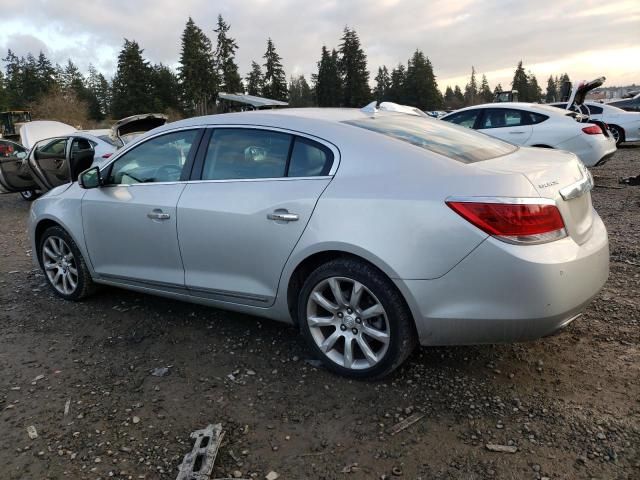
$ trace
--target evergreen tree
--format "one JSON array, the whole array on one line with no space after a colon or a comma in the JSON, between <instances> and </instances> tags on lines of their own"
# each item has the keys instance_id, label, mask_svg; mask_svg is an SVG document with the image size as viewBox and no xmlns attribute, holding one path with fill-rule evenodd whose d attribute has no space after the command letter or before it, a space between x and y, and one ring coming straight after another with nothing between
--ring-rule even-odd
<instances>
[{"instance_id":1,"label":"evergreen tree","mask_svg":"<svg viewBox=\"0 0 640 480\"><path fill-rule=\"evenodd\" d=\"M179 86L179 82L177 76L169 67L162 64L157 64L152 67L151 72L151 88L153 104L153 110L157 112L166 112L170 110L176 111L180 111Z\"/></svg>"},{"instance_id":2,"label":"evergreen tree","mask_svg":"<svg viewBox=\"0 0 640 480\"><path fill-rule=\"evenodd\" d=\"M337 107L341 105L342 93L342 84L339 72L339 65L338 54L335 49L329 52L325 45L322 49L321 59L318 63L318 74L313 76L315 95L317 105L321 107Z\"/></svg>"},{"instance_id":3,"label":"evergreen tree","mask_svg":"<svg viewBox=\"0 0 640 480\"><path fill-rule=\"evenodd\" d=\"M269 37L267 44L267 49L264 56L265 64L264 85L262 91L264 96L271 99L283 101L287 101L287 95L288 91L285 73L281 63L281 58L276 51L273 41Z\"/></svg>"},{"instance_id":4,"label":"evergreen tree","mask_svg":"<svg viewBox=\"0 0 640 480\"><path fill-rule=\"evenodd\" d=\"M529 101L529 91L528 78L521 61L519 61L518 65L514 73L514 77L512 83L512 89L518 91L520 101Z\"/></svg>"},{"instance_id":5,"label":"evergreen tree","mask_svg":"<svg viewBox=\"0 0 640 480\"><path fill-rule=\"evenodd\" d=\"M22 75L24 59L20 58L9 49L6 57L2 59L5 64L5 70L6 74L5 79L5 89L6 101L9 109L19 109L28 108L23 93L23 75Z\"/></svg>"},{"instance_id":6,"label":"evergreen tree","mask_svg":"<svg viewBox=\"0 0 640 480\"><path fill-rule=\"evenodd\" d=\"M41 92L46 93L56 86L56 71L51 62L41 50L37 60L36 72Z\"/></svg>"},{"instance_id":7,"label":"evergreen tree","mask_svg":"<svg viewBox=\"0 0 640 480\"><path fill-rule=\"evenodd\" d=\"M0 69L0 111L3 111L9 109L9 107L6 87L5 84L5 79L4 74Z\"/></svg>"},{"instance_id":8,"label":"evergreen tree","mask_svg":"<svg viewBox=\"0 0 640 480\"><path fill-rule=\"evenodd\" d=\"M447 106L451 109L458 109L464 106L464 95L461 89L458 85L454 85L453 94L451 102Z\"/></svg>"},{"instance_id":9,"label":"evergreen tree","mask_svg":"<svg viewBox=\"0 0 640 480\"><path fill-rule=\"evenodd\" d=\"M148 112L152 110L153 105L151 93L151 69L148 62L144 60L142 55L143 51L137 42L125 39L124 45L118 57L117 69L113 79L112 94L112 112L115 117L120 118L143 112Z\"/></svg>"},{"instance_id":10,"label":"evergreen tree","mask_svg":"<svg viewBox=\"0 0 640 480\"><path fill-rule=\"evenodd\" d=\"M542 91L538 83L535 75L529 70L527 77L528 77L528 93L527 97L528 97L527 101L537 103L541 102L542 96Z\"/></svg>"},{"instance_id":11,"label":"evergreen tree","mask_svg":"<svg viewBox=\"0 0 640 480\"><path fill-rule=\"evenodd\" d=\"M419 108L421 110L436 110L442 106L442 96L437 86L437 84L430 60L420 50L416 50L408 63L404 87L405 93L405 101L408 105Z\"/></svg>"},{"instance_id":12,"label":"evergreen tree","mask_svg":"<svg viewBox=\"0 0 640 480\"><path fill-rule=\"evenodd\" d=\"M28 104L30 104L35 101L44 93L40 84L38 75L37 62L34 56L30 53L28 53L25 59L20 60L22 64L21 75L22 75L21 82L21 86L23 101Z\"/></svg>"},{"instance_id":13,"label":"evergreen tree","mask_svg":"<svg viewBox=\"0 0 640 480\"><path fill-rule=\"evenodd\" d=\"M103 110L98 97L99 81L98 73L93 65L91 63L88 68L88 73L85 84L86 95L88 107L88 113L90 118L98 121L104 119L106 112Z\"/></svg>"},{"instance_id":14,"label":"evergreen tree","mask_svg":"<svg viewBox=\"0 0 640 480\"><path fill-rule=\"evenodd\" d=\"M244 89L235 59L235 53L238 47L235 40L227 35L231 27L224 21L222 16L218 14L218 20L217 27L214 31L217 35L217 46L214 58L220 80L220 90L229 93L243 93Z\"/></svg>"},{"instance_id":15,"label":"evergreen tree","mask_svg":"<svg viewBox=\"0 0 640 480\"><path fill-rule=\"evenodd\" d=\"M493 101L494 95L490 88L487 80L486 75L483 74L479 91L479 96L483 104L484 103L490 103Z\"/></svg>"},{"instance_id":16,"label":"evergreen tree","mask_svg":"<svg viewBox=\"0 0 640 480\"><path fill-rule=\"evenodd\" d=\"M309 107L314 106L313 94L311 89L304 76L300 74L297 78L291 77L289 88L289 105L292 107Z\"/></svg>"},{"instance_id":17,"label":"evergreen tree","mask_svg":"<svg viewBox=\"0 0 640 480\"><path fill-rule=\"evenodd\" d=\"M567 73L561 75L560 80L557 80L557 87L559 99L561 101L567 101L571 93L571 81Z\"/></svg>"},{"instance_id":18,"label":"evergreen tree","mask_svg":"<svg viewBox=\"0 0 640 480\"><path fill-rule=\"evenodd\" d=\"M393 102L402 104L406 103L407 96L406 93L406 69L403 64L400 64L391 71L391 84L388 95L389 100Z\"/></svg>"},{"instance_id":19,"label":"evergreen tree","mask_svg":"<svg viewBox=\"0 0 640 480\"><path fill-rule=\"evenodd\" d=\"M477 84L475 73L475 69L472 65L472 70L470 79L469 83L465 87L464 97L465 99L465 105L469 106L477 104L478 89Z\"/></svg>"},{"instance_id":20,"label":"evergreen tree","mask_svg":"<svg viewBox=\"0 0 640 480\"><path fill-rule=\"evenodd\" d=\"M551 74L547 82L547 87L545 97L545 102L548 103L554 102L558 100L557 80L555 80Z\"/></svg>"},{"instance_id":21,"label":"evergreen tree","mask_svg":"<svg viewBox=\"0 0 640 480\"><path fill-rule=\"evenodd\" d=\"M71 92L81 99L86 99L85 79L77 66L69 59L68 62L63 71L62 83L61 87L65 93Z\"/></svg>"},{"instance_id":22,"label":"evergreen tree","mask_svg":"<svg viewBox=\"0 0 640 480\"><path fill-rule=\"evenodd\" d=\"M454 99L454 93L452 88L448 85L445 90L444 99L443 97L444 103L444 107L448 109L452 108L452 104Z\"/></svg>"},{"instance_id":23,"label":"evergreen tree","mask_svg":"<svg viewBox=\"0 0 640 480\"><path fill-rule=\"evenodd\" d=\"M251 67L252 66L251 70L246 77L247 87L247 94L257 96L261 96L264 81L262 71L260 66L256 61L252 61Z\"/></svg>"},{"instance_id":24,"label":"evergreen tree","mask_svg":"<svg viewBox=\"0 0 640 480\"><path fill-rule=\"evenodd\" d=\"M383 65L383 66L378 68L378 72L375 78L376 84L373 93L374 97L377 102L381 102L387 99L388 94L391 87L391 78L387 67Z\"/></svg>"},{"instance_id":25,"label":"evergreen tree","mask_svg":"<svg viewBox=\"0 0 640 480\"><path fill-rule=\"evenodd\" d=\"M494 89L494 95L503 91L503 89L500 83L498 83Z\"/></svg>"},{"instance_id":26,"label":"evergreen tree","mask_svg":"<svg viewBox=\"0 0 640 480\"><path fill-rule=\"evenodd\" d=\"M182 102L185 109L191 114L204 115L209 113L219 90L219 82L217 74L214 68L214 61L211 41L199 27L195 25L194 21L189 17L181 38L181 50L178 70L179 74L178 78L181 86Z\"/></svg>"},{"instance_id":27,"label":"evergreen tree","mask_svg":"<svg viewBox=\"0 0 640 480\"><path fill-rule=\"evenodd\" d=\"M339 50L339 70L342 78L343 88L343 107L362 107L371 101L371 94L369 84L369 73L367 67L367 63L366 56L361 46L359 38L355 31L345 27Z\"/></svg>"}]
</instances>

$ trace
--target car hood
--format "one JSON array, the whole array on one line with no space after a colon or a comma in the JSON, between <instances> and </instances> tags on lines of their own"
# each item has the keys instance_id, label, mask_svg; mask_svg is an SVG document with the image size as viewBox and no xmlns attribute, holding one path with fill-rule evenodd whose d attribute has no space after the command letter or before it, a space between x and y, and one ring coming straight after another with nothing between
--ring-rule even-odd
<instances>
[{"instance_id":1,"label":"car hood","mask_svg":"<svg viewBox=\"0 0 640 480\"><path fill-rule=\"evenodd\" d=\"M58 136L68 135L76 131L76 128L61 122L53 121L32 121L22 125L20 129L20 135L22 144L25 148L30 149L36 143L41 140Z\"/></svg>"}]
</instances>

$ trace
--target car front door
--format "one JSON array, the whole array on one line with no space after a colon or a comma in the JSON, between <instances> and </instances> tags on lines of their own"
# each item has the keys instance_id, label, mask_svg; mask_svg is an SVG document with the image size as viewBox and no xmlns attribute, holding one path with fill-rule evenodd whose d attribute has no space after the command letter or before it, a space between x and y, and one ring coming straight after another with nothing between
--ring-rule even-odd
<instances>
[{"instance_id":1,"label":"car front door","mask_svg":"<svg viewBox=\"0 0 640 480\"><path fill-rule=\"evenodd\" d=\"M221 301L268 307L275 299L280 276L287 259L307 225L319 197L331 180L331 174L337 165L338 151L327 144L281 131L255 128L215 128L203 141L208 147L200 168L197 161L194 170L200 172L198 180L188 183L178 203L178 235L184 264L186 285L194 295Z\"/></svg>"},{"instance_id":2,"label":"car front door","mask_svg":"<svg viewBox=\"0 0 640 480\"><path fill-rule=\"evenodd\" d=\"M523 110L502 108L486 108L477 128L478 130L489 135L506 141L516 145L525 145L532 134L533 130L532 122L529 113Z\"/></svg>"},{"instance_id":3,"label":"car front door","mask_svg":"<svg viewBox=\"0 0 640 480\"><path fill-rule=\"evenodd\" d=\"M0 193L9 193L33 190L38 187L33 178L26 162L27 152L25 148L20 145L13 142L0 139Z\"/></svg>"},{"instance_id":4,"label":"car front door","mask_svg":"<svg viewBox=\"0 0 640 480\"><path fill-rule=\"evenodd\" d=\"M82 200L82 215L85 239L91 263L94 269L101 278L125 283L149 285L167 289L184 289L184 273L177 239L176 220L176 206L190 171L193 158L202 134L202 129L190 129L166 133L153 137L126 151L102 170L104 186L87 190Z\"/></svg>"}]
</instances>

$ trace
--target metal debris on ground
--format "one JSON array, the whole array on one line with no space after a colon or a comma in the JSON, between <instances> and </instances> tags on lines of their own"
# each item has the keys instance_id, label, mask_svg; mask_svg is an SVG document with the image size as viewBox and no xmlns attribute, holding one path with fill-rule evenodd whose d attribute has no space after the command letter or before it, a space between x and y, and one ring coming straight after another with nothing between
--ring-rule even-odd
<instances>
[{"instance_id":1,"label":"metal debris on ground","mask_svg":"<svg viewBox=\"0 0 640 480\"><path fill-rule=\"evenodd\" d=\"M517 447L515 446L504 445L494 444L486 444L486 446L487 450L495 452L504 453L516 453L517 451Z\"/></svg>"},{"instance_id":2,"label":"metal debris on ground","mask_svg":"<svg viewBox=\"0 0 640 480\"><path fill-rule=\"evenodd\" d=\"M68 399L65 404L64 409L64 416L66 416L69 414L70 408L71 399Z\"/></svg>"},{"instance_id":3,"label":"metal debris on ground","mask_svg":"<svg viewBox=\"0 0 640 480\"><path fill-rule=\"evenodd\" d=\"M358 471L362 469L358 466L358 463L353 463L344 467L341 471L343 473L353 473Z\"/></svg>"},{"instance_id":4,"label":"metal debris on ground","mask_svg":"<svg viewBox=\"0 0 640 480\"><path fill-rule=\"evenodd\" d=\"M154 376L159 377L163 377L169 375L170 371L169 367L159 367L151 370L151 375Z\"/></svg>"},{"instance_id":5,"label":"metal debris on ground","mask_svg":"<svg viewBox=\"0 0 640 480\"><path fill-rule=\"evenodd\" d=\"M30 439L33 439L31 440L38 438L38 434L36 429L34 426L31 426L27 427L27 433Z\"/></svg>"},{"instance_id":6,"label":"metal debris on ground","mask_svg":"<svg viewBox=\"0 0 640 480\"><path fill-rule=\"evenodd\" d=\"M640 185L640 174L636 176L632 176L624 178L620 178L619 180L619 184L623 184L627 185L636 186Z\"/></svg>"},{"instance_id":7,"label":"metal debris on ground","mask_svg":"<svg viewBox=\"0 0 640 480\"><path fill-rule=\"evenodd\" d=\"M425 414L415 413L406 418L388 429L388 433L392 436L404 430L410 426L414 424L423 418Z\"/></svg>"},{"instance_id":8,"label":"metal debris on ground","mask_svg":"<svg viewBox=\"0 0 640 480\"><path fill-rule=\"evenodd\" d=\"M192 432L190 438L195 442L192 451L186 454L183 460L176 480L209 480L214 467L215 460L224 435L222 428L222 424L210 424L206 428Z\"/></svg>"},{"instance_id":9,"label":"metal debris on ground","mask_svg":"<svg viewBox=\"0 0 640 480\"><path fill-rule=\"evenodd\" d=\"M273 471L271 471L265 476L265 480L276 480L281 477L280 476L277 472Z\"/></svg>"}]
</instances>

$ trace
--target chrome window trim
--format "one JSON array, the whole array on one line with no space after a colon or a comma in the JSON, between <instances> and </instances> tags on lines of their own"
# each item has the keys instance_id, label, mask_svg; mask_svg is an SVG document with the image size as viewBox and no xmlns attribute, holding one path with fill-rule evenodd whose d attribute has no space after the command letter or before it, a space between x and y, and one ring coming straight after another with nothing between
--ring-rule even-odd
<instances>
[{"instance_id":1,"label":"chrome window trim","mask_svg":"<svg viewBox=\"0 0 640 480\"><path fill-rule=\"evenodd\" d=\"M317 180L330 180L333 176L327 175L325 176L299 177L275 177L246 179L233 179L211 180L191 180L167 182L151 182L127 184L111 184L102 186L101 188L124 187L151 186L156 185L200 184L205 183L226 183L249 182L283 181L297 181L306 180L310 181Z\"/></svg>"},{"instance_id":2,"label":"chrome window trim","mask_svg":"<svg viewBox=\"0 0 640 480\"><path fill-rule=\"evenodd\" d=\"M206 129L237 128L252 129L269 130L307 138L322 144L331 150L334 156L333 164L326 177L333 177L337 171L341 160L340 151L338 147L329 141L308 133L286 128L254 124L215 124L207 123L207 124L179 127L172 129L164 130L153 135L141 137L132 143L126 145L121 149L115 152L100 169L101 174L107 169L116 161L134 147L156 137L180 131ZM293 179L308 178L324 178L323 177L274 177L277 178L289 178ZM192 181L186 181L184 182L163 182L166 183L184 183ZM248 180L261 180L259 179L245 179ZM156 185L162 182L152 183ZM197 182L203 180L193 180ZM108 185L112 187L117 185Z\"/></svg>"},{"instance_id":3,"label":"chrome window trim","mask_svg":"<svg viewBox=\"0 0 640 480\"><path fill-rule=\"evenodd\" d=\"M445 202L476 203L490 203L505 204L544 205L551 205L556 206L556 201L552 199L541 197L504 197L482 196L450 196L445 199Z\"/></svg>"}]
</instances>

